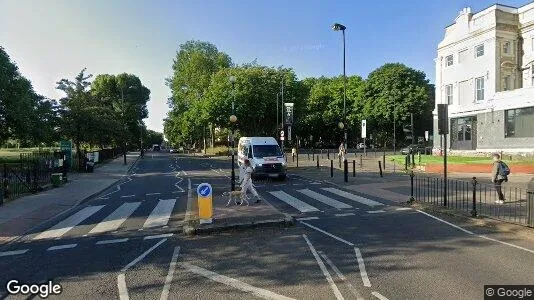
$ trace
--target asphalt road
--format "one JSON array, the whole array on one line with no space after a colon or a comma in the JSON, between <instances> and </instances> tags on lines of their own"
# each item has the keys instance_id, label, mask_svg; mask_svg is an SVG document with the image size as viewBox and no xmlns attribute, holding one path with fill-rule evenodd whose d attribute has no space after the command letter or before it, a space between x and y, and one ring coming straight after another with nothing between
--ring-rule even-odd
<instances>
[{"instance_id":1,"label":"asphalt road","mask_svg":"<svg viewBox=\"0 0 534 300\"><path fill-rule=\"evenodd\" d=\"M290 175L285 182L257 182L258 190L264 199L282 211L299 219L296 227L242 230L190 238L180 234L186 207L187 190L203 182L212 182L216 193L229 187L229 164L226 160L148 153L138 163L129 177L69 214L52 221L6 248L0 249L0 298L17 299L33 298L26 295L7 295L6 283L13 278L28 284L51 282L62 285L62 293L50 299L253 299L483 299L485 284L534 284L534 246L531 242L462 229L412 209L405 209L385 200L346 192L342 188Z\"/></svg>"}]
</instances>

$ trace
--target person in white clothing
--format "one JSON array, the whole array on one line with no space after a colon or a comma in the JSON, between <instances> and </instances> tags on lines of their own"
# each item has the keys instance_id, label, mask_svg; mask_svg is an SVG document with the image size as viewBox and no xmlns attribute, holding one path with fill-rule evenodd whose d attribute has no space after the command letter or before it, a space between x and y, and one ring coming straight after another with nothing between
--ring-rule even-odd
<instances>
[{"instance_id":1,"label":"person in white clothing","mask_svg":"<svg viewBox=\"0 0 534 300\"><path fill-rule=\"evenodd\" d=\"M244 161L244 169L245 169L243 181L242 181L241 185L243 196L246 197L247 191L250 190L253 195L253 196L258 199L254 202L258 203L260 200L259 194L257 192L254 187L251 176L253 172L250 162L247 158Z\"/></svg>"}]
</instances>

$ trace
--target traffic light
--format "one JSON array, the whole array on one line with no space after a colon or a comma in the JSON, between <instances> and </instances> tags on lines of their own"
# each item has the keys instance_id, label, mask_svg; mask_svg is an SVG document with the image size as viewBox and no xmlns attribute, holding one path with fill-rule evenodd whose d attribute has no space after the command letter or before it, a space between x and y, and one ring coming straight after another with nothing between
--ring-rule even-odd
<instances>
[{"instance_id":1,"label":"traffic light","mask_svg":"<svg viewBox=\"0 0 534 300\"><path fill-rule=\"evenodd\" d=\"M444 134L448 134L448 108L447 104L438 104L438 134L442 135Z\"/></svg>"}]
</instances>

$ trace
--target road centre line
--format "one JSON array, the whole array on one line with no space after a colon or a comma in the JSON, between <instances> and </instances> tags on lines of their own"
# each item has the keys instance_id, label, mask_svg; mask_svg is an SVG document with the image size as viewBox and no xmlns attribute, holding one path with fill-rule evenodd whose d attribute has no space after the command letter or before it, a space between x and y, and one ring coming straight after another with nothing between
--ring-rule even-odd
<instances>
[{"instance_id":1,"label":"road centre line","mask_svg":"<svg viewBox=\"0 0 534 300\"><path fill-rule=\"evenodd\" d=\"M375 210L373 211L367 211L367 213L372 214L383 213L386 211L382 210Z\"/></svg>"},{"instance_id":2,"label":"road centre line","mask_svg":"<svg viewBox=\"0 0 534 300\"><path fill-rule=\"evenodd\" d=\"M162 239L157 243L143 253L139 256L124 267L121 270L122 273L126 272L127 270L136 264L149 254L151 252L167 240L168 239Z\"/></svg>"},{"instance_id":3,"label":"road centre line","mask_svg":"<svg viewBox=\"0 0 534 300\"><path fill-rule=\"evenodd\" d=\"M394 209L397 211L405 211L412 210L412 208L408 207L401 207L399 208Z\"/></svg>"},{"instance_id":4,"label":"road centre line","mask_svg":"<svg viewBox=\"0 0 534 300\"><path fill-rule=\"evenodd\" d=\"M311 228L329 236L333 238L350 246L354 246L354 244L343 239L339 237L329 233L321 229L307 223L302 221L299 221L303 224Z\"/></svg>"},{"instance_id":5,"label":"road centre line","mask_svg":"<svg viewBox=\"0 0 534 300\"><path fill-rule=\"evenodd\" d=\"M150 236L146 236L142 239L145 240L156 239L161 238L165 238L173 236L173 233L168 233L166 234L154 235Z\"/></svg>"},{"instance_id":6,"label":"road centre line","mask_svg":"<svg viewBox=\"0 0 534 300\"><path fill-rule=\"evenodd\" d=\"M339 214L335 214L336 217L353 216L356 214L352 213L341 213Z\"/></svg>"},{"instance_id":7,"label":"road centre line","mask_svg":"<svg viewBox=\"0 0 534 300\"><path fill-rule=\"evenodd\" d=\"M200 275L209 279L213 281L221 283L235 288L244 292L250 293L260 298L266 299L281 300L293 300L295 299L280 295L265 289L255 287L248 284L240 281L236 279L221 275L203 268L184 262L179 265L180 266L195 274Z\"/></svg>"},{"instance_id":8,"label":"road centre line","mask_svg":"<svg viewBox=\"0 0 534 300\"><path fill-rule=\"evenodd\" d=\"M389 300L389 299L382 295L378 292L375 291L371 293L372 295L381 300Z\"/></svg>"},{"instance_id":9,"label":"road centre line","mask_svg":"<svg viewBox=\"0 0 534 300\"><path fill-rule=\"evenodd\" d=\"M316 220L320 218L315 216L313 217L308 217L296 218L296 220L301 221L312 220Z\"/></svg>"},{"instance_id":10,"label":"road centre line","mask_svg":"<svg viewBox=\"0 0 534 300\"><path fill-rule=\"evenodd\" d=\"M10 256L23 254L30 250L28 249L25 249L21 250L16 250L10 251L0 252L0 257L6 256Z\"/></svg>"},{"instance_id":11,"label":"road centre line","mask_svg":"<svg viewBox=\"0 0 534 300\"><path fill-rule=\"evenodd\" d=\"M57 250L68 249L73 248L77 246L77 244L64 244L66 245L53 246L48 248L47 251L53 251Z\"/></svg>"},{"instance_id":12,"label":"road centre line","mask_svg":"<svg viewBox=\"0 0 534 300\"><path fill-rule=\"evenodd\" d=\"M321 270L326 278L336 297L336 299L344 299L336 284L335 283L332 278L326 267L313 246L305 234L302 235L309 247Z\"/></svg>"},{"instance_id":13,"label":"road centre line","mask_svg":"<svg viewBox=\"0 0 534 300\"><path fill-rule=\"evenodd\" d=\"M119 299L122 300L129 300L129 297L125 280L125 274L119 274L117 278L118 287L119 293Z\"/></svg>"},{"instance_id":14,"label":"road centre line","mask_svg":"<svg viewBox=\"0 0 534 300\"><path fill-rule=\"evenodd\" d=\"M363 282L363 285L366 287L371 287L371 284L368 277L365 267L364 261L363 259L360 251L359 248L355 247L354 248L358 263L361 277Z\"/></svg>"},{"instance_id":15,"label":"road centre line","mask_svg":"<svg viewBox=\"0 0 534 300\"><path fill-rule=\"evenodd\" d=\"M162 193L157 192L155 193L149 193L145 194L148 196L153 195L159 195Z\"/></svg>"},{"instance_id":16,"label":"road centre line","mask_svg":"<svg viewBox=\"0 0 534 300\"><path fill-rule=\"evenodd\" d=\"M96 242L96 245L112 244L125 242L129 240L129 238L124 238L120 239L115 239L107 240L103 240Z\"/></svg>"},{"instance_id":17,"label":"road centre line","mask_svg":"<svg viewBox=\"0 0 534 300\"><path fill-rule=\"evenodd\" d=\"M168 273L166 277L164 285L161 296L160 295L160 300L164 300L168 299L170 287L173 277L174 272L176 268L176 265L180 250L180 246L176 246L173 253L170 264Z\"/></svg>"},{"instance_id":18,"label":"road centre line","mask_svg":"<svg viewBox=\"0 0 534 300\"><path fill-rule=\"evenodd\" d=\"M346 284L349 290L355 295L357 300L362 300L364 299L357 290L353 287L351 283L347 281L346 280L345 276L341 273L337 267L322 251L318 251L318 252L321 256L327 263L330 267L336 274L340 280L345 281Z\"/></svg>"}]
</instances>

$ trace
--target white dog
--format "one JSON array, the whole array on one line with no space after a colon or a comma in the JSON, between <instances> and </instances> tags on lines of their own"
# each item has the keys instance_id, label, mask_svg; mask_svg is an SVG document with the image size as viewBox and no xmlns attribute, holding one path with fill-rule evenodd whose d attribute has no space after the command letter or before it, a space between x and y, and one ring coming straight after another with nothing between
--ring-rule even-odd
<instances>
[{"instance_id":1,"label":"white dog","mask_svg":"<svg viewBox=\"0 0 534 300\"><path fill-rule=\"evenodd\" d=\"M229 197L229 199L226 205L227 207L231 202L233 200L235 205L243 205L244 202L246 202L248 207L249 203L248 198L243 192L243 190L235 190L237 191L232 191L224 192L222 195L225 197ZM237 200L239 197L241 200L238 204Z\"/></svg>"}]
</instances>

